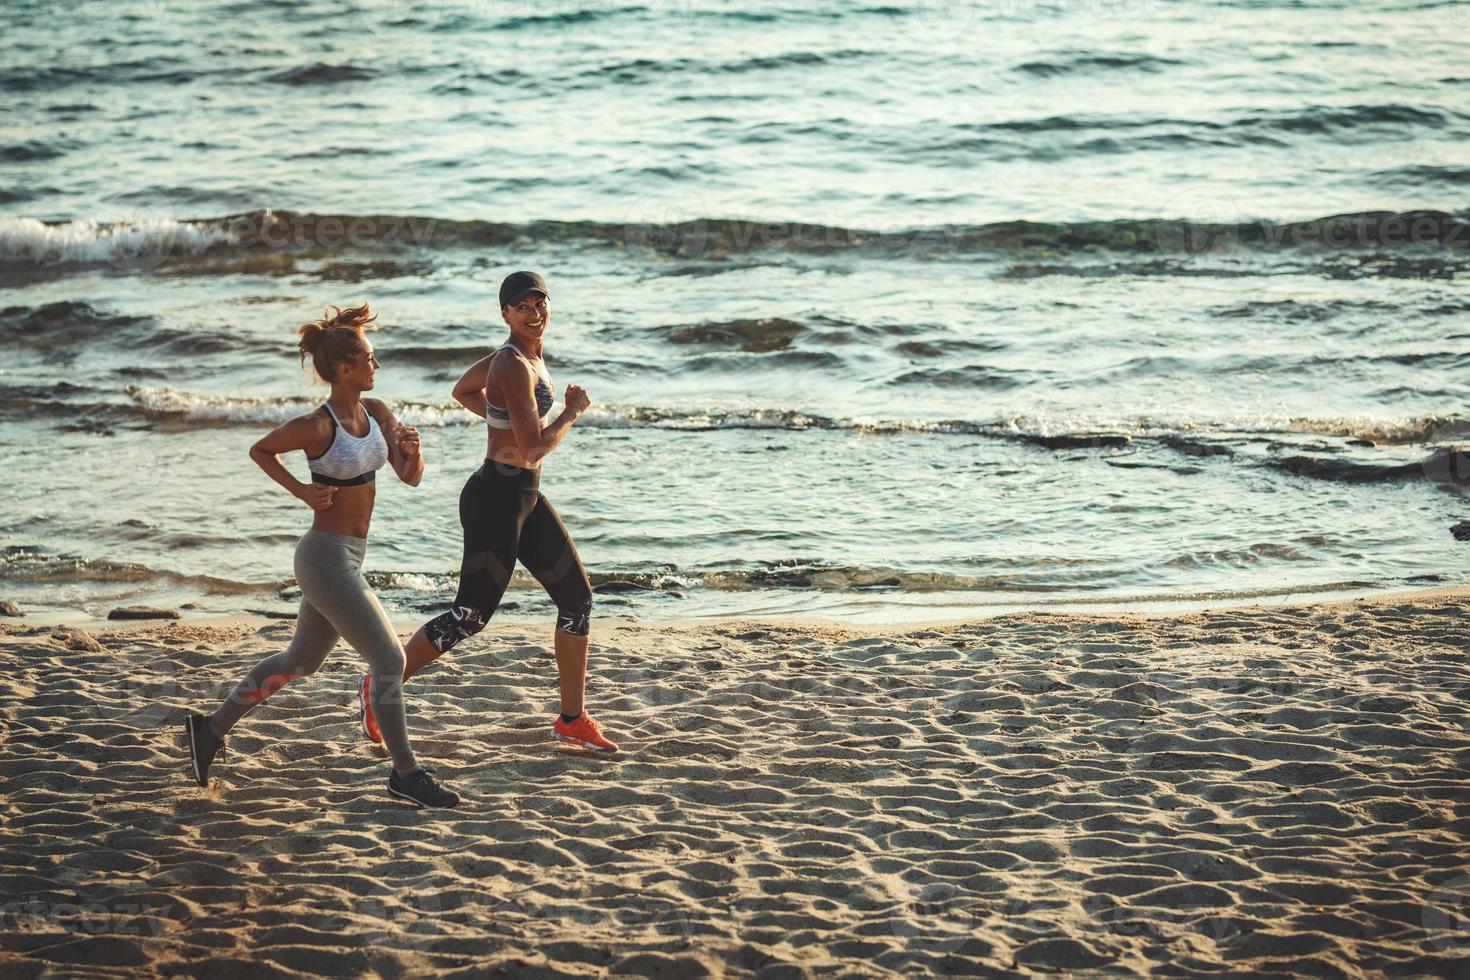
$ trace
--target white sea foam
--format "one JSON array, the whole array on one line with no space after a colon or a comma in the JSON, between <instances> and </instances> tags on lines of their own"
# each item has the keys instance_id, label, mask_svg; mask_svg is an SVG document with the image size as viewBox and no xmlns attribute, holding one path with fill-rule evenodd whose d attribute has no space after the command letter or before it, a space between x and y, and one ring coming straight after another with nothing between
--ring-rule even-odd
<instances>
[{"instance_id":1,"label":"white sea foam","mask_svg":"<svg viewBox=\"0 0 1470 980\"><path fill-rule=\"evenodd\" d=\"M221 425L261 423L266 424L279 423L311 411L326 399L325 389L315 398L287 397L246 398L193 392L169 387L127 386L125 391L144 415L154 418L196 423ZM401 422L417 427L436 427L470 418L456 403L447 402L441 405L417 403L394 403L393 410Z\"/></svg>"},{"instance_id":2,"label":"white sea foam","mask_svg":"<svg viewBox=\"0 0 1470 980\"><path fill-rule=\"evenodd\" d=\"M1128 417L1095 413L1052 416L1013 416L996 425L996 429L1017 435L1055 436L1079 433L1115 432L1134 438L1157 438L1171 435L1225 437L1244 435L1299 435L1366 440L1382 445L1449 441L1470 436L1470 420L1454 416L1424 415L1387 416L1353 415L1312 417L1269 414L1219 416L1215 418L1142 416ZM948 423L918 423L943 426Z\"/></svg>"},{"instance_id":3,"label":"white sea foam","mask_svg":"<svg viewBox=\"0 0 1470 980\"><path fill-rule=\"evenodd\" d=\"M234 242L234 236L224 227L216 224L183 222L167 217L144 217L131 221L110 223L86 219L51 225L30 217L0 217L0 261L42 264L99 263L122 263L165 258L171 255L198 255L214 245Z\"/></svg>"},{"instance_id":4,"label":"white sea foam","mask_svg":"<svg viewBox=\"0 0 1470 980\"><path fill-rule=\"evenodd\" d=\"M1470 420L1450 416L1358 417L1341 416L1316 418L1261 415L1207 419L1120 418L1095 415L1057 416L1016 416L994 421L884 419L867 416L844 418L765 409L702 410L694 408L606 405L590 409L578 422L579 427L604 429L651 428L686 430L759 429L852 431L867 434L922 434L995 436L1018 439L1113 434L1145 439L1179 435L1224 438L1246 434L1312 435L1396 444L1446 441L1470 435ZM145 415L155 418L214 425L277 423L312 410L325 398L325 391L313 398L268 397L254 398L206 394L174 388L133 385L124 390ZM479 423L457 403L447 400L438 403L398 402L392 406L399 420L419 428Z\"/></svg>"}]
</instances>

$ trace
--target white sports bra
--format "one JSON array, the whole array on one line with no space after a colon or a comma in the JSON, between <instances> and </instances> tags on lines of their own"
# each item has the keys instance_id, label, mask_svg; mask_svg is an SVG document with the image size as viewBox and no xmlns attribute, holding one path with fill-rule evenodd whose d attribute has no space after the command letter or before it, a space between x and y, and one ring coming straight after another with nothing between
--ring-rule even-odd
<instances>
[{"instance_id":1,"label":"white sports bra","mask_svg":"<svg viewBox=\"0 0 1470 980\"><path fill-rule=\"evenodd\" d=\"M364 409L369 425L367 433L361 437L353 436L342 427L330 404L324 404L333 423L333 439L324 453L316 457L308 456L311 477L315 482L336 486L348 486L370 483L375 480L375 472L387 461L389 453L387 443L372 413Z\"/></svg>"},{"instance_id":2,"label":"white sports bra","mask_svg":"<svg viewBox=\"0 0 1470 980\"><path fill-rule=\"evenodd\" d=\"M537 375L535 394L539 417L544 420L551 410L555 400L555 391L551 376L543 361L531 361L513 342L506 342L495 353L508 347L531 363ZM486 422L492 428L508 430L512 428L508 411L489 403L487 398L487 407Z\"/></svg>"}]
</instances>

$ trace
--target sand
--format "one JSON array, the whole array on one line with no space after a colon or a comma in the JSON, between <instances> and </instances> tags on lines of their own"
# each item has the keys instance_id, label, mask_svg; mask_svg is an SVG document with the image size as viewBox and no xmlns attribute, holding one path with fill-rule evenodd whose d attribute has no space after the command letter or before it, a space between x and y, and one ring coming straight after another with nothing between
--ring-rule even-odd
<instances>
[{"instance_id":1,"label":"sand","mask_svg":"<svg viewBox=\"0 0 1470 980\"><path fill-rule=\"evenodd\" d=\"M291 623L120 625L86 631L12 622L0 626L0 860L0 975L748 976L1097 975L1470 975L1470 593L1441 593L1313 606L1229 609L1163 616L1019 614L959 625L881 630L795 623L597 624L588 704L623 751L596 757L550 740L555 684L546 630L494 625L410 684L411 725L420 754L467 797L458 811L421 812L385 796L386 758L357 735L350 686L360 661L341 646L318 675L291 684L236 728L206 790L191 782L178 732L182 711L221 698L247 666L285 642Z\"/></svg>"}]
</instances>

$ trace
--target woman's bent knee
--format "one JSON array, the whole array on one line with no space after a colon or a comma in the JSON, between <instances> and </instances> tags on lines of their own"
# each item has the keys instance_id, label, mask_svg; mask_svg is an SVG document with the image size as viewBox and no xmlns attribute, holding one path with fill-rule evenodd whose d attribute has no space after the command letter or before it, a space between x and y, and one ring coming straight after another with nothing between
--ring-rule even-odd
<instances>
[{"instance_id":1,"label":"woman's bent knee","mask_svg":"<svg viewBox=\"0 0 1470 980\"><path fill-rule=\"evenodd\" d=\"M483 630L489 617L480 610L469 606L456 606L451 610L426 623L423 628L424 633L431 645L439 654L443 654L462 640Z\"/></svg>"},{"instance_id":2,"label":"woman's bent knee","mask_svg":"<svg viewBox=\"0 0 1470 980\"><path fill-rule=\"evenodd\" d=\"M556 624L556 630L574 636L587 636L590 631L590 617L592 606L592 597L589 591L584 598L579 602L558 607L558 614Z\"/></svg>"},{"instance_id":3,"label":"woman's bent knee","mask_svg":"<svg viewBox=\"0 0 1470 980\"><path fill-rule=\"evenodd\" d=\"M406 657L402 647L397 641L395 637L391 645L387 643L376 645L376 649L363 652L374 674L389 677L401 677L406 665Z\"/></svg>"},{"instance_id":4,"label":"woman's bent knee","mask_svg":"<svg viewBox=\"0 0 1470 980\"><path fill-rule=\"evenodd\" d=\"M288 648L283 658L283 672L288 672L296 678L312 676L320 670L330 652L330 648L322 651L313 650L295 651Z\"/></svg>"}]
</instances>

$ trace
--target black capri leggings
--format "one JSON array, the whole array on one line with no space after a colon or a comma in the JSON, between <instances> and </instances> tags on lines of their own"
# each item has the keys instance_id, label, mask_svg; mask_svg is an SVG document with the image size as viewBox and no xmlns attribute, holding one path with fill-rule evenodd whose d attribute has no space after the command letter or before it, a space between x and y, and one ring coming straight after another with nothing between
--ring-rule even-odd
<instances>
[{"instance_id":1,"label":"black capri leggings","mask_svg":"<svg viewBox=\"0 0 1470 980\"><path fill-rule=\"evenodd\" d=\"M458 591L453 609L428 622L423 629L435 649L442 654L463 639L482 630L495 611L509 583L517 558L538 581L558 606L557 630L574 635L588 635L592 598L590 582L572 540L555 509L539 490L539 471L488 461L468 479L460 496L460 510L464 547Z\"/></svg>"}]
</instances>

